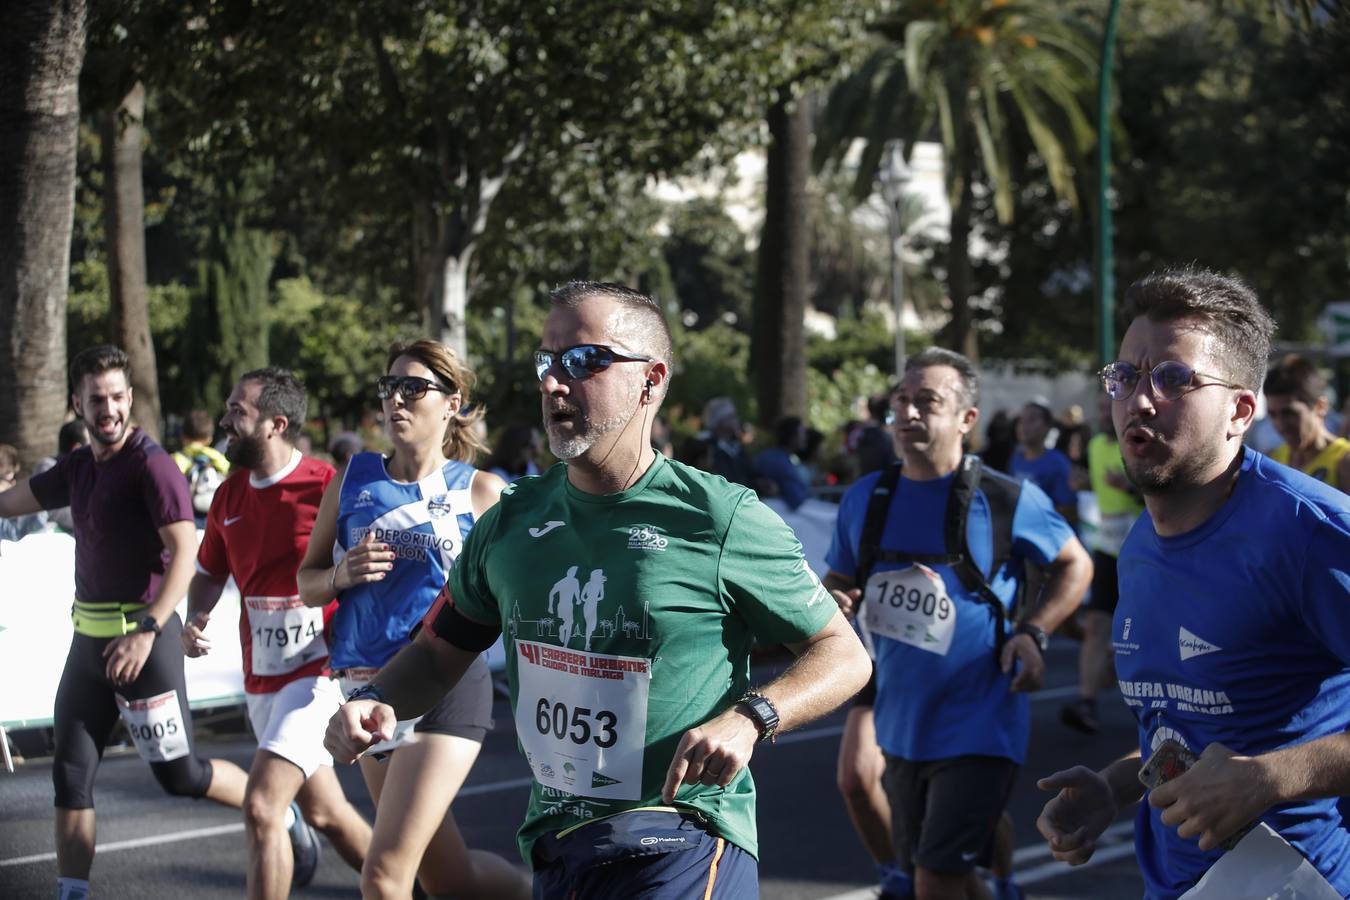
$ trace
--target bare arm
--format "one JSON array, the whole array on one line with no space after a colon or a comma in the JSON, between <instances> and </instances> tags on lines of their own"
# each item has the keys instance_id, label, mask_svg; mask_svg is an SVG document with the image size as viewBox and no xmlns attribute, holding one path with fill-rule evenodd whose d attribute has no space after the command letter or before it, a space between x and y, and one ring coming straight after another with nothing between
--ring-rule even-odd
<instances>
[{"instance_id":1,"label":"bare arm","mask_svg":"<svg viewBox=\"0 0 1350 900\"><path fill-rule=\"evenodd\" d=\"M210 641L204 635L204 631L209 621L211 613L218 603L227 580L216 580L199 570L193 576L188 588L187 607L182 639L185 655L194 658L204 655L210 651Z\"/></svg>"},{"instance_id":2,"label":"bare arm","mask_svg":"<svg viewBox=\"0 0 1350 900\"><path fill-rule=\"evenodd\" d=\"M158 533L169 555L168 562L155 596L146 609L146 615L152 617L162 626L171 617L178 602L183 597L193 573L197 538L193 521L177 521L159 528ZM153 631L136 631L111 640L103 652L106 674L115 685L128 684L137 678L158 636Z\"/></svg>"},{"instance_id":3,"label":"bare arm","mask_svg":"<svg viewBox=\"0 0 1350 900\"><path fill-rule=\"evenodd\" d=\"M330 720L324 744L339 762L352 762L371 746L392 735L399 718L409 719L425 713L455 685L476 658L476 654L458 648L423 628L411 644L399 651L380 671L371 684L383 693L386 702L358 699L344 704Z\"/></svg>"},{"instance_id":4,"label":"bare arm","mask_svg":"<svg viewBox=\"0 0 1350 900\"><path fill-rule=\"evenodd\" d=\"M1212 849L1276 805L1298 801L1350 795L1350 734L1343 732L1253 757L1239 756L1219 743L1208 745L1198 761L1188 772L1150 792L1149 805L1163 809L1162 823L1176 827L1181 838L1199 838L1200 850Z\"/></svg>"},{"instance_id":5,"label":"bare arm","mask_svg":"<svg viewBox=\"0 0 1350 900\"><path fill-rule=\"evenodd\" d=\"M823 629L807 641L787 645L796 658L785 671L759 691L773 704L780 718L779 733L798 728L830 712L859 691L870 678L871 660L842 614L837 611ZM681 783L728 784L749 761L760 735L755 723L736 705L685 733L668 770L662 793L664 802L671 803Z\"/></svg>"},{"instance_id":6,"label":"bare arm","mask_svg":"<svg viewBox=\"0 0 1350 900\"><path fill-rule=\"evenodd\" d=\"M392 568L395 555L387 544L375 541L373 533L369 533L334 565L331 552L337 538L337 521L340 501L341 479L334 478L326 488L316 517L304 558L297 573L297 583L301 600L306 606L322 607L343 591L359 583L378 581Z\"/></svg>"},{"instance_id":7,"label":"bare arm","mask_svg":"<svg viewBox=\"0 0 1350 900\"><path fill-rule=\"evenodd\" d=\"M507 484L500 476L490 472L479 470L475 473L471 487L472 501L475 519L481 517L486 511L497 503Z\"/></svg>"},{"instance_id":8,"label":"bare arm","mask_svg":"<svg viewBox=\"0 0 1350 900\"><path fill-rule=\"evenodd\" d=\"M14 517L31 514L41 511L42 507L31 490L28 479L11 488L0 492L0 518Z\"/></svg>"},{"instance_id":9,"label":"bare arm","mask_svg":"<svg viewBox=\"0 0 1350 900\"><path fill-rule=\"evenodd\" d=\"M1046 569L1047 577L1037 605L1025 621L1050 634L1076 610L1092 579L1093 564L1087 552L1076 538L1071 537L1061 548L1059 553ZM1003 672L1012 672L1014 660L1020 661L1021 667L1011 684L1012 691L1030 691L1039 688L1044 672L1044 661L1036 643L1028 634L1011 635L1004 645L1000 660Z\"/></svg>"}]
</instances>

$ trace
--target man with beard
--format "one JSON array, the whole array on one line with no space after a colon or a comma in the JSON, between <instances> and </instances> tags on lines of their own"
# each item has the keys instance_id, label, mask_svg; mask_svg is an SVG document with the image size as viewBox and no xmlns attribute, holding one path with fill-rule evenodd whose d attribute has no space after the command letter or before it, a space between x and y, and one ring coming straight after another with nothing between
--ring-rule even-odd
<instances>
[{"instance_id":1,"label":"man with beard","mask_svg":"<svg viewBox=\"0 0 1350 900\"><path fill-rule=\"evenodd\" d=\"M1098 771L1081 766L1041 779L1041 788L1057 792L1037 821L1055 857L1077 865L1087 861L1118 810L1142 798L1141 761L1162 747L1175 777L1151 789L1135 814L1136 849L1149 898L1175 898L1194 886L1231 843L1258 822L1282 836L1343 896L1350 895L1350 828L1342 798L1350 795L1350 637L1346 613L1350 599L1350 504L1342 493L1242 446L1253 420L1275 323L1241 280L1195 268L1155 273L1132 286L1126 297L1128 325L1117 361L1101 370L1128 478L1143 494L1145 508L1118 555L1119 598L1112 629L1116 669L1124 699L1138 719L1139 751Z\"/></svg>"},{"instance_id":2,"label":"man with beard","mask_svg":"<svg viewBox=\"0 0 1350 900\"><path fill-rule=\"evenodd\" d=\"M52 771L55 788L58 889L61 898L86 898L95 845L94 780L104 747L120 714L140 753L163 788L172 795L207 798L238 808L244 796L246 774L232 762L196 756L185 684L179 620L175 610L191 578L196 536L186 483L169 454L130 421L132 393L127 355L117 347L102 344L79 353L70 365L73 409L87 427L92 443L59 460L53 468L0 495L0 517L70 506L76 540L74 634L54 705L55 747Z\"/></svg>"},{"instance_id":3,"label":"man with beard","mask_svg":"<svg viewBox=\"0 0 1350 900\"><path fill-rule=\"evenodd\" d=\"M323 728L343 701L336 681L327 676L328 650L326 636L336 603L318 609L304 606L295 579L325 487L335 475L331 465L303 456L295 446L307 409L306 389L292 373L280 368L262 368L243 375L230 396L220 426L229 438L225 453L234 473L216 491L197 558L197 573L190 584L183 647L187 656L198 657L211 650L204 631L229 577L233 575L242 599L239 626L249 718L260 745L249 772L244 804L249 853L247 893L250 898L286 897L293 884L304 885L312 879L318 860L318 843L301 817L317 824L347 863L360 872L372 830L345 797L322 743Z\"/></svg>"},{"instance_id":4,"label":"man with beard","mask_svg":"<svg viewBox=\"0 0 1350 900\"><path fill-rule=\"evenodd\" d=\"M519 836L521 854L534 871L535 896L739 898L758 895L754 783L746 767L756 744L827 713L862 686L869 666L863 648L809 568L792 533L748 489L656 454L651 443L652 422L669 385L672 362L670 335L654 300L620 285L583 282L556 289L535 361L550 448L564 464L506 487L500 502L480 518L416 640L391 660L330 722L327 745L341 762L356 758L403 719L429 708L500 635L506 639L508 681L517 734L534 776L530 803ZM564 640L547 608L554 585L575 568L586 613ZM783 674L751 691L749 652L755 641L787 645L798 657Z\"/></svg>"}]
</instances>

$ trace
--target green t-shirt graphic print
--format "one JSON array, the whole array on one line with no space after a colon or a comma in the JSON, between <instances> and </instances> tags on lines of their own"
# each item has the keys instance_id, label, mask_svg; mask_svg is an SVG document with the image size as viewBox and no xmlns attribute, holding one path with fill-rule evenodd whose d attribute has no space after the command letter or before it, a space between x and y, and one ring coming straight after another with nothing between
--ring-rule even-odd
<instances>
[{"instance_id":1,"label":"green t-shirt graphic print","mask_svg":"<svg viewBox=\"0 0 1350 900\"><path fill-rule=\"evenodd\" d=\"M837 606L806 564L792 531L750 491L715 476L659 457L635 486L617 495L589 495L569 485L564 464L512 485L472 531L448 584L455 607L472 620L499 623L505 639L510 697L521 747L536 781L518 843L527 863L535 839L630 809L658 806L664 777L683 733L730 707L748 688L751 644L799 643L820 632ZM747 769L727 786L681 785L674 805L701 813L716 833L757 855L753 780Z\"/></svg>"}]
</instances>

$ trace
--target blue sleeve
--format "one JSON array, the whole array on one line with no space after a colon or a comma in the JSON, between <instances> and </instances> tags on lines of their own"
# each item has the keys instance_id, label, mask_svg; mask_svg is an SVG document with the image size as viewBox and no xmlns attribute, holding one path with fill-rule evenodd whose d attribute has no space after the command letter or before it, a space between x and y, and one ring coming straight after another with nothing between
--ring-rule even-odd
<instances>
[{"instance_id":1,"label":"blue sleeve","mask_svg":"<svg viewBox=\"0 0 1350 900\"><path fill-rule=\"evenodd\" d=\"M1308 543L1301 586L1302 620L1333 656L1350 667L1350 515L1342 515L1320 524Z\"/></svg>"},{"instance_id":2,"label":"blue sleeve","mask_svg":"<svg viewBox=\"0 0 1350 900\"><path fill-rule=\"evenodd\" d=\"M876 477L866 477L850 487L841 499L830 548L826 555L826 562L830 570L852 578L857 570L857 550L867 506Z\"/></svg>"},{"instance_id":3,"label":"blue sleeve","mask_svg":"<svg viewBox=\"0 0 1350 900\"><path fill-rule=\"evenodd\" d=\"M1054 502L1056 506L1077 507L1077 494L1071 486L1072 463L1067 457L1061 455L1055 461L1055 471L1053 477Z\"/></svg>"},{"instance_id":4,"label":"blue sleeve","mask_svg":"<svg viewBox=\"0 0 1350 900\"><path fill-rule=\"evenodd\" d=\"M790 456L786 453L766 450L756 457L754 465L755 474L774 481L791 510L798 507L809 497L809 488L803 481L799 470L792 462Z\"/></svg>"},{"instance_id":5,"label":"blue sleeve","mask_svg":"<svg viewBox=\"0 0 1350 900\"><path fill-rule=\"evenodd\" d=\"M1013 517L1013 554L1040 566L1045 566L1054 560L1074 533L1066 521L1055 509L1049 497L1031 481L1024 481Z\"/></svg>"}]
</instances>

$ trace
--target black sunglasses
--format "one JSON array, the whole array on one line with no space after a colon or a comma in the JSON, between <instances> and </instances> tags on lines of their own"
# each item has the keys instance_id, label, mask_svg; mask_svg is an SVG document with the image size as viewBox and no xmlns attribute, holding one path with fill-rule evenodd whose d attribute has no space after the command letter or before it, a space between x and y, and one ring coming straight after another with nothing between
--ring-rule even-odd
<instances>
[{"instance_id":1,"label":"black sunglasses","mask_svg":"<svg viewBox=\"0 0 1350 900\"><path fill-rule=\"evenodd\" d=\"M406 401L410 402L422 398L429 389L447 394L454 394L455 390L441 385L424 378L413 376L401 376L387 375L381 377L377 380L376 391L377 396L381 401L391 399L396 392Z\"/></svg>"},{"instance_id":2,"label":"black sunglasses","mask_svg":"<svg viewBox=\"0 0 1350 900\"><path fill-rule=\"evenodd\" d=\"M536 371L541 383L556 360L571 379L579 380L591 377L617 362L652 362L652 357L642 356L626 356L618 353L608 346L593 344L581 344L559 351L537 350L534 355Z\"/></svg>"},{"instance_id":3,"label":"black sunglasses","mask_svg":"<svg viewBox=\"0 0 1350 900\"><path fill-rule=\"evenodd\" d=\"M1113 400L1125 400L1133 394L1142 375L1148 375L1154 394L1168 400L1176 400L1189 390L1217 384L1229 388L1240 389L1241 385L1223 381L1214 376L1198 372L1176 360L1168 360L1159 363L1146 372L1128 362L1118 361L1105 366L1099 374L1104 392ZM1196 383L1197 378L1214 379L1206 383Z\"/></svg>"}]
</instances>

